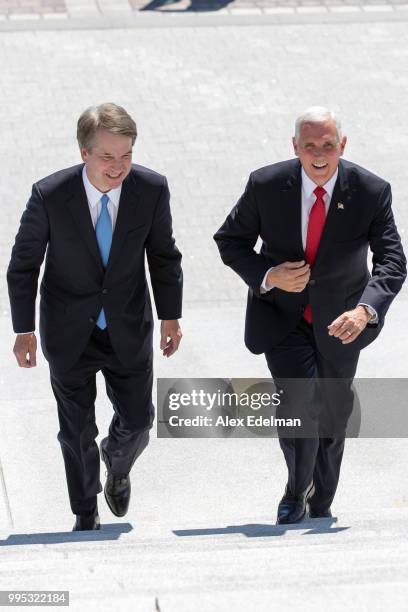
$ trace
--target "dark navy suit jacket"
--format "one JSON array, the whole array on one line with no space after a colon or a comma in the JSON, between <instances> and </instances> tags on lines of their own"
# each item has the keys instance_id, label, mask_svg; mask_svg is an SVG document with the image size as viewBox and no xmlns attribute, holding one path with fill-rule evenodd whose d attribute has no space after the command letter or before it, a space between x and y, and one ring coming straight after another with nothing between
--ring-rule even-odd
<instances>
[{"instance_id":1,"label":"dark navy suit jacket","mask_svg":"<svg viewBox=\"0 0 408 612\"><path fill-rule=\"evenodd\" d=\"M130 367L140 361L141 350L148 356L152 349L153 317L145 270L145 254L148 262L154 298L159 319L176 319L181 316L182 286L181 255L176 246L172 233L172 222L169 204L169 191L165 177L139 165L133 165L130 173L123 182L118 212L107 269L103 268L82 179L83 164L54 173L34 184L14 245L7 275L14 332L18 333L35 330L35 306L39 272L46 252L45 267L40 289L40 334L43 353L54 367L61 370L69 369L85 349L101 308L104 308L111 341L117 355L125 366Z\"/></svg>"},{"instance_id":2,"label":"dark navy suit jacket","mask_svg":"<svg viewBox=\"0 0 408 612\"><path fill-rule=\"evenodd\" d=\"M253 353L262 353L277 345L297 326L308 302L312 306L314 332L319 350L328 359L341 359L365 347L377 337L384 323L384 317L393 299L400 290L406 276L406 261L391 209L391 189L389 183L356 164L340 159L338 176L334 189L317 255L307 287L300 293L287 292L276 288L261 296L260 287L267 270L272 266L288 261L306 260L301 233L301 164L297 158L264 167L251 174L244 193L214 237L224 263L232 268L249 285L244 342ZM378 312L379 322L375 325L369 325L354 342L344 345L338 339L328 335L327 326L344 311L354 308L360 301L370 305ZM371 274L368 268L367 257L369 246L373 254L373 264ZM259 254L254 249L259 236L263 240Z\"/></svg>"}]
</instances>

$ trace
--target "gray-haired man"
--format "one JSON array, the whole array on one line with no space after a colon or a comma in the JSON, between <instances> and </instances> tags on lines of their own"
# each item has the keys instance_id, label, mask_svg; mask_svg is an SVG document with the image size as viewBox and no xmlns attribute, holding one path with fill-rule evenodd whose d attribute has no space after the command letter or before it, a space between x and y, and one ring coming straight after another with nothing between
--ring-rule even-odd
<instances>
[{"instance_id":1,"label":"gray-haired man","mask_svg":"<svg viewBox=\"0 0 408 612\"><path fill-rule=\"evenodd\" d=\"M293 408L302 409L305 437L285 437L285 430L279 430L279 438L288 469L288 482L278 509L277 523L296 523L305 516L308 502L311 517L331 516L331 506L337 487L347 424L353 405L352 381L356 371L360 351L377 337L384 323L384 316L406 277L406 261L391 211L391 188L387 182L359 166L341 159L346 143L339 121L333 112L321 107L313 107L297 118L293 146L297 158L261 168L251 174L244 193L215 236L224 263L232 268L249 286L245 336L246 345L253 353L264 353L271 373L282 394L282 416ZM368 246L373 253L373 268L370 276L367 266ZM253 248L260 236L263 246L258 254Z\"/></svg>"}]
</instances>

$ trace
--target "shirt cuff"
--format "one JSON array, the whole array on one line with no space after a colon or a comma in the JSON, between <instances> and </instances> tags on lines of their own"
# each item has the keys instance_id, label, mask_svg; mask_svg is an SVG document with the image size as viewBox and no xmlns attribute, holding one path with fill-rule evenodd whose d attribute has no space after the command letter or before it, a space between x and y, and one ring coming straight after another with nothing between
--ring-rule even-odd
<instances>
[{"instance_id":1,"label":"shirt cuff","mask_svg":"<svg viewBox=\"0 0 408 612\"><path fill-rule=\"evenodd\" d=\"M271 285L272 286L267 286L266 281L269 273L274 267L273 265L272 267L268 269L263 279L263 281L260 288L260 293L263 294L269 291L273 288L275 288Z\"/></svg>"},{"instance_id":2,"label":"shirt cuff","mask_svg":"<svg viewBox=\"0 0 408 612\"><path fill-rule=\"evenodd\" d=\"M368 321L368 324L377 324L379 320L378 315L375 309L371 306L367 304L363 303L359 303L358 305L361 305L366 307L368 311L372 318Z\"/></svg>"},{"instance_id":3,"label":"shirt cuff","mask_svg":"<svg viewBox=\"0 0 408 612\"><path fill-rule=\"evenodd\" d=\"M35 333L35 330L27 332L16 332L17 335L25 335Z\"/></svg>"}]
</instances>

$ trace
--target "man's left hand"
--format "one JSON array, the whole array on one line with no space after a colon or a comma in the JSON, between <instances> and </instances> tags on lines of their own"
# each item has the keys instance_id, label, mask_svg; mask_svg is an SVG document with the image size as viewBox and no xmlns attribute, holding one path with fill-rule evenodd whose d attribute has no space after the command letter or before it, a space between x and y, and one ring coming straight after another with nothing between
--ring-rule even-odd
<instances>
[{"instance_id":1,"label":"man's left hand","mask_svg":"<svg viewBox=\"0 0 408 612\"><path fill-rule=\"evenodd\" d=\"M345 312L335 319L328 327L329 335L337 338L342 341L343 344L348 344L354 341L366 327L371 317L370 315L363 306L358 306L352 310Z\"/></svg>"},{"instance_id":2,"label":"man's left hand","mask_svg":"<svg viewBox=\"0 0 408 612\"><path fill-rule=\"evenodd\" d=\"M163 351L163 356L169 357L177 351L182 337L182 332L178 320L161 320L161 338L160 347Z\"/></svg>"}]
</instances>

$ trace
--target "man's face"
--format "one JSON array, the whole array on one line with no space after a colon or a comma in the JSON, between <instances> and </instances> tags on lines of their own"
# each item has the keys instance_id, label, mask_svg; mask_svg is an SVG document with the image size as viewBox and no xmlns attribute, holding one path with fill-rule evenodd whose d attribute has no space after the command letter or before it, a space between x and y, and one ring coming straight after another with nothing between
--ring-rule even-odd
<instances>
[{"instance_id":1,"label":"man's face","mask_svg":"<svg viewBox=\"0 0 408 612\"><path fill-rule=\"evenodd\" d=\"M119 187L131 170L132 156L132 141L130 137L122 135L113 134L104 130L98 130L95 137L91 151L81 148L81 156L86 165L88 178L93 185L101 192L107 192L114 188Z\"/></svg>"},{"instance_id":2,"label":"man's face","mask_svg":"<svg viewBox=\"0 0 408 612\"><path fill-rule=\"evenodd\" d=\"M317 123L304 123L301 127L298 142L295 137L292 139L295 153L299 158L302 165L306 173L315 184L322 186L332 177L335 172L338 165L339 159L343 153L347 139L344 135L340 143L338 140L338 136L335 122L331 119Z\"/></svg>"}]
</instances>

